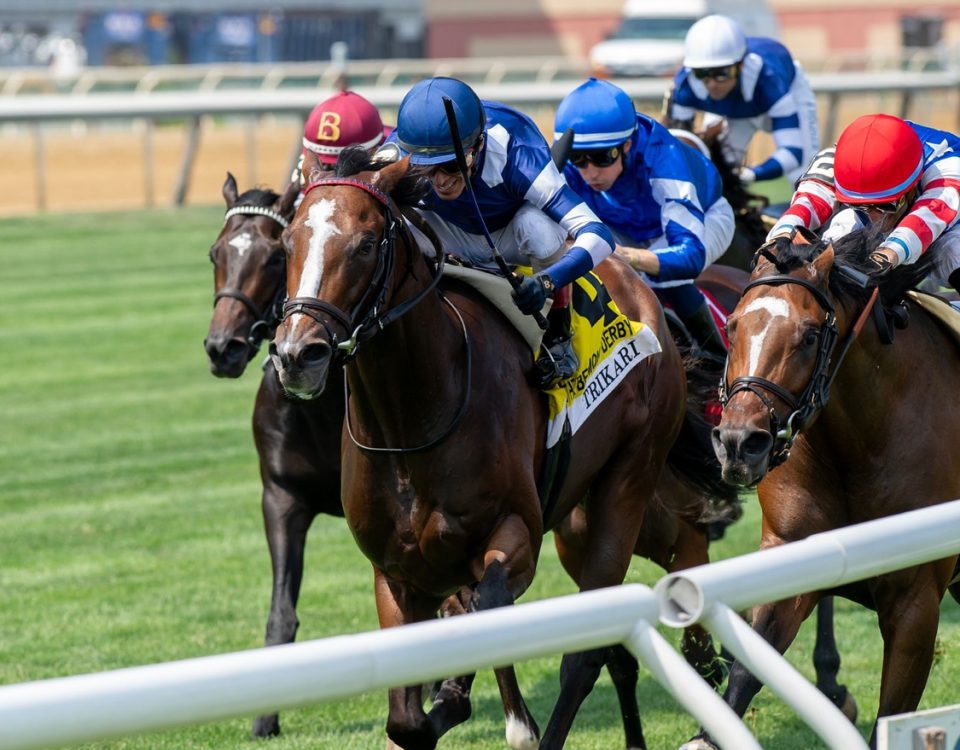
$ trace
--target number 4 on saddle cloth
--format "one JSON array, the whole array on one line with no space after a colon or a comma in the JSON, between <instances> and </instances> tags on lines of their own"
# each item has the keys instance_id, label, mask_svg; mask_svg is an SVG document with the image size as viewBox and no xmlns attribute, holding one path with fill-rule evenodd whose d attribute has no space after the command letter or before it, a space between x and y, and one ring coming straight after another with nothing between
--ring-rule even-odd
<instances>
[{"instance_id":1,"label":"number 4 on saddle cloth","mask_svg":"<svg viewBox=\"0 0 960 750\"><path fill-rule=\"evenodd\" d=\"M596 274L591 272L572 282L571 312L572 344L579 361L579 369L572 377L553 383L545 392L549 404L546 446L551 449L567 434L572 435L636 365L650 355L661 352L660 343L652 329L643 323L629 320L618 308ZM537 357L544 356L540 344L543 333L531 317L521 314L509 297L510 286L504 277L474 269L447 264L444 275L462 280L478 289L513 323ZM530 272L530 268L518 268L519 273Z\"/></svg>"}]
</instances>

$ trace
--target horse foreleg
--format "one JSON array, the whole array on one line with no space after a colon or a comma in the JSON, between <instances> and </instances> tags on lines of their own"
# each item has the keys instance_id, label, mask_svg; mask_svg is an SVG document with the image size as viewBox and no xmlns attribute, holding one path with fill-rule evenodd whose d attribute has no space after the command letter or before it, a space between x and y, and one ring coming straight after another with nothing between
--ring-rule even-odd
<instances>
[{"instance_id":1,"label":"horse foreleg","mask_svg":"<svg viewBox=\"0 0 960 750\"><path fill-rule=\"evenodd\" d=\"M836 644L834 626L834 601L832 595L821 598L817 606L817 622L816 637L813 660L817 678L817 687L838 707L851 722L855 723L858 711L856 702L844 684L838 683L837 678L841 662L841 658Z\"/></svg>"},{"instance_id":2,"label":"horse foreleg","mask_svg":"<svg viewBox=\"0 0 960 750\"><path fill-rule=\"evenodd\" d=\"M932 663L939 620L939 605L947 578L945 569L942 581L933 580L932 573L938 564L934 563L916 568L907 590L903 588L904 573L910 575L913 571L906 571L893 575L900 581L900 585L887 585L885 577L875 593L879 626L884 643L883 664L879 700L878 717L912 711L916 709L922 696ZM871 747L876 747L876 723L871 734Z\"/></svg>"},{"instance_id":3,"label":"horse foreleg","mask_svg":"<svg viewBox=\"0 0 960 750\"><path fill-rule=\"evenodd\" d=\"M273 580L270 610L266 627L265 646L270 646L294 642L299 624L296 609L302 579L304 552L307 532L315 513L286 491L271 482L265 486L262 497L262 508L266 535L271 559ZM252 735L258 738L276 736L281 732L277 713L255 717L252 727Z\"/></svg>"},{"instance_id":4,"label":"horse foreleg","mask_svg":"<svg viewBox=\"0 0 960 750\"><path fill-rule=\"evenodd\" d=\"M514 591L525 589L532 574L533 559L527 530L517 517L509 517L493 535L488 549L483 558L483 572L466 605L467 611L476 612L512 605L515 599ZM534 750L539 745L539 728L523 699L513 667L504 667L495 670L506 720L506 737L508 745L515 750ZM439 736L470 717L469 686L474 678L470 676L445 681L430 712L429 716ZM507 565L513 565L518 574L511 580ZM447 707L447 703L459 709L459 713Z\"/></svg>"},{"instance_id":5,"label":"horse foreleg","mask_svg":"<svg viewBox=\"0 0 960 750\"><path fill-rule=\"evenodd\" d=\"M439 736L423 708L423 697L422 684L389 690L389 711L386 729L389 740L405 750L434 750ZM416 594L400 582L388 578L384 572L375 566L375 592L378 615L381 628L386 628L426 620L434 616L440 603L436 598Z\"/></svg>"},{"instance_id":6,"label":"horse foreleg","mask_svg":"<svg viewBox=\"0 0 960 750\"><path fill-rule=\"evenodd\" d=\"M594 488L586 521L586 533L568 537L567 542L576 541L579 570L578 581L581 590L590 590L622 583L634 549L655 482L645 473L639 476L631 472L625 476L612 470L600 487ZM617 686L628 750L644 750L646 746L642 735L631 667L619 654L612 654L610 649L602 648L563 656L560 673L560 693L541 742L542 750L555 750L563 747L579 708L592 690L604 663L610 663L612 680L621 681Z\"/></svg>"}]
</instances>

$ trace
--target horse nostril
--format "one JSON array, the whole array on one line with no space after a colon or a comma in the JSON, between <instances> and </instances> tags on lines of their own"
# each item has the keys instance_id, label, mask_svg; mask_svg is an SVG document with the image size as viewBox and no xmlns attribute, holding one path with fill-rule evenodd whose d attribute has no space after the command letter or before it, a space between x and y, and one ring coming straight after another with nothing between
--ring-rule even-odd
<instances>
[{"instance_id":1,"label":"horse nostril","mask_svg":"<svg viewBox=\"0 0 960 750\"><path fill-rule=\"evenodd\" d=\"M305 346L298 356L298 360L302 366L307 367L316 366L321 364L329 358L331 353L331 348L326 342L318 342Z\"/></svg>"},{"instance_id":2,"label":"horse nostril","mask_svg":"<svg viewBox=\"0 0 960 750\"><path fill-rule=\"evenodd\" d=\"M772 447L773 443L773 436L768 432L764 430L756 430L749 433L741 442L741 450L743 454L747 456L760 458L768 454Z\"/></svg>"}]
</instances>

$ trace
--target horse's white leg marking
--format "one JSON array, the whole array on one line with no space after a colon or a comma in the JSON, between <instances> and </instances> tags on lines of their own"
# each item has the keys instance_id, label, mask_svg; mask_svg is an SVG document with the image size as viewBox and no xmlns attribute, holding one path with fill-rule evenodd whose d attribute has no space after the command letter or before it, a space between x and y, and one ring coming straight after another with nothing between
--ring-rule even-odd
<instances>
[{"instance_id":1,"label":"horse's white leg marking","mask_svg":"<svg viewBox=\"0 0 960 750\"><path fill-rule=\"evenodd\" d=\"M539 741L530 726L511 714L507 716L506 725L506 738L508 746L514 750L536 750L539 746Z\"/></svg>"},{"instance_id":2,"label":"horse's white leg marking","mask_svg":"<svg viewBox=\"0 0 960 750\"><path fill-rule=\"evenodd\" d=\"M750 338L748 375L755 375L766 336L775 317L789 317L789 307L786 300L774 298L758 298L749 303L743 314L759 311L766 311L769 316L767 323L761 331Z\"/></svg>"}]
</instances>

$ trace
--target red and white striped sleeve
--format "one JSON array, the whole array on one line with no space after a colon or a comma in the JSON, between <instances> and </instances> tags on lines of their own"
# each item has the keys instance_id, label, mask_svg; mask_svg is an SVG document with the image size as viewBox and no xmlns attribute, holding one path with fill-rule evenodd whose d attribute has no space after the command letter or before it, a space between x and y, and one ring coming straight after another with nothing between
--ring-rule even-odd
<instances>
[{"instance_id":1,"label":"red and white striped sleeve","mask_svg":"<svg viewBox=\"0 0 960 750\"><path fill-rule=\"evenodd\" d=\"M927 166L921 180L921 193L909 211L884 241L883 246L894 249L903 264L914 263L942 233L957 223L960 216L960 156L949 156L940 159Z\"/></svg>"},{"instance_id":2,"label":"red and white striped sleeve","mask_svg":"<svg viewBox=\"0 0 960 750\"><path fill-rule=\"evenodd\" d=\"M831 216L837 201L833 187L818 180L812 179L805 179L800 182L791 200L790 206L787 210L778 220L766 237L769 239L778 235L787 234L797 227L801 226L811 230L815 230L822 226Z\"/></svg>"}]
</instances>

